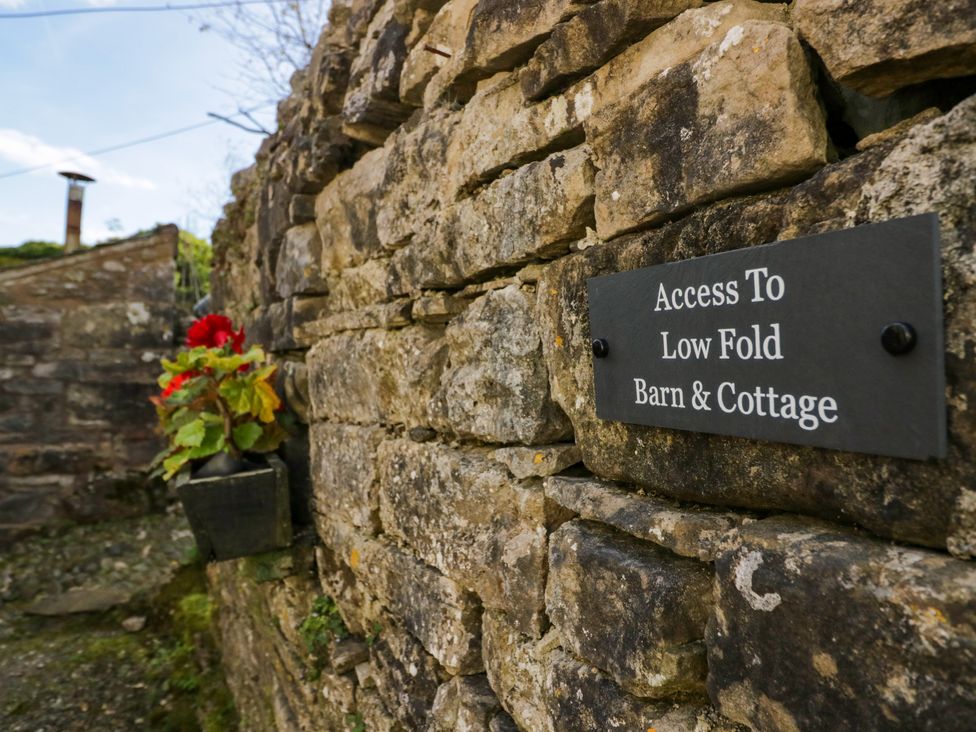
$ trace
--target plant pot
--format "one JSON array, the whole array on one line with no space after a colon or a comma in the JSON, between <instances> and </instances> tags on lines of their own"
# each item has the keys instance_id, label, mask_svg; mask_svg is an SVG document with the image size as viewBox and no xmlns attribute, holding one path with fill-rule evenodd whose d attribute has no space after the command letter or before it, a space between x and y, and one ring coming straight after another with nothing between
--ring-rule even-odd
<instances>
[{"instance_id":1,"label":"plant pot","mask_svg":"<svg viewBox=\"0 0 976 732\"><path fill-rule=\"evenodd\" d=\"M177 480L176 487L201 555L206 561L230 559L264 552L289 546L292 537L286 465L275 455L264 455L265 463L255 468L225 476L205 477L191 477L185 474Z\"/></svg>"}]
</instances>

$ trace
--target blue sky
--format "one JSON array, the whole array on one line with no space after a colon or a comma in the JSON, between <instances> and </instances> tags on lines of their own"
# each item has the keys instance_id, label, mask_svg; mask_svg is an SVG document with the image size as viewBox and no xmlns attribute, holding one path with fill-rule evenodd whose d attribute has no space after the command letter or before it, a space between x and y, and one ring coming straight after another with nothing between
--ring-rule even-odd
<instances>
[{"instance_id":1,"label":"blue sky","mask_svg":"<svg viewBox=\"0 0 976 732\"><path fill-rule=\"evenodd\" d=\"M206 121L206 112L232 114L246 94L236 76L239 60L237 50L213 32L199 32L199 25L180 12L103 14L13 20L0 18L0 174ZM228 196L229 172L250 163L262 137L219 123L164 140L0 180L0 246L14 245L28 239L63 240L66 184L54 171L66 168L86 173L99 180L86 190L82 237L86 244L111 236L109 221L117 218L123 234L170 221L206 237ZM108 4L111 0L0 0L0 13ZM254 114L266 128L274 128L274 105ZM125 0L124 4L165 5L164 0Z\"/></svg>"}]
</instances>

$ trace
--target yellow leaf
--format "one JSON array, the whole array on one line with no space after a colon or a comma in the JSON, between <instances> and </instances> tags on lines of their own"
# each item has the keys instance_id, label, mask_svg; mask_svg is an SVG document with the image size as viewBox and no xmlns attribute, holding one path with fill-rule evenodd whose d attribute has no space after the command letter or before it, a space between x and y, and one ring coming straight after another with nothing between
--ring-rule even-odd
<instances>
[{"instance_id":1,"label":"yellow leaf","mask_svg":"<svg viewBox=\"0 0 976 732\"><path fill-rule=\"evenodd\" d=\"M254 385L255 396L259 406L258 412L255 414L262 422L269 423L275 420L275 411L280 405L280 400L272 386L265 381L257 381Z\"/></svg>"}]
</instances>

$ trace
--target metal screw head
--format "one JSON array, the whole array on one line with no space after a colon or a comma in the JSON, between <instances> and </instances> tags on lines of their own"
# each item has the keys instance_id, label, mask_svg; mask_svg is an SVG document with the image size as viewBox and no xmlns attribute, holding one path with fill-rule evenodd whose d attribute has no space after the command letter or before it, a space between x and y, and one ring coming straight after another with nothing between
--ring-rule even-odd
<instances>
[{"instance_id":1,"label":"metal screw head","mask_svg":"<svg viewBox=\"0 0 976 732\"><path fill-rule=\"evenodd\" d=\"M609 352L609 345L607 340L599 338L592 340L591 344L593 355L598 358L603 358L607 356Z\"/></svg>"},{"instance_id":2,"label":"metal screw head","mask_svg":"<svg viewBox=\"0 0 976 732\"><path fill-rule=\"evenodd\" d=\"M893 355L901 355L906 354L913 350L917 341L917 335L915 330L911 324L903 322L894 322L885 326L881 333L881 341L882 345L887 352Z\"/></svg>"}]
</instances>

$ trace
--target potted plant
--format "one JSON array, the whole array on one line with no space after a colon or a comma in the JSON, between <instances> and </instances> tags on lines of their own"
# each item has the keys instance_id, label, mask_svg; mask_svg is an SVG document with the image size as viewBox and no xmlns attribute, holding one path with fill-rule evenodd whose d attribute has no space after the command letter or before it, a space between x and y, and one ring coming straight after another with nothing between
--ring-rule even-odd
<instances>
[{"instance_id":1,"label":"potted plant","mask_svg":"<svg viewBox=\"0 0 976 732\"><path fill-rule=\"evenodd\" d=\"M184 349L174 360L162 359L164 371L157 382L163 391L152 399L169 446L155 458L153 465L166 481L173 479L202 556L207 559L228 559L286 546L292 541L286 467L274 453L288 434L282 422L282 403L272 384L276 369L259 345L243 350L244 330L235 331L232 322L223 315L208 315L195 321L188 331Z\"/></svg>"}]
</instances>

